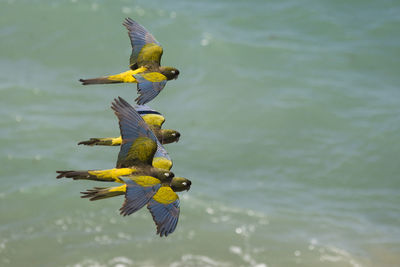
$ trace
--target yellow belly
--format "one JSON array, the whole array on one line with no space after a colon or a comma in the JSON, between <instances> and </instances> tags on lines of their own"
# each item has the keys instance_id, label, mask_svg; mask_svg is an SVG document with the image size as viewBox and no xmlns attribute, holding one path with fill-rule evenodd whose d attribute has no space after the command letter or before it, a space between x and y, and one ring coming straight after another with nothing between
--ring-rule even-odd
<instances>
[{"instance_id":1,"label":"yellow belly","mask_svg":"<svg viewBox=\"0 0 400 267\"><path fill-rule=\"evenodd\" d=\"M172 161L168 160L167 158L161 157L154 157L152 163L153 166L157 168L168 170L170 170L172 167Z\"/></svg>"},{"instance_id":2,"label":"yellow belly","mask_svg":"<svg viewBox=\"0 0 400 267\"><path fill-rule=\"evenodd\" d=\"M147 70L146 68L142 67L135 70L130 70L114 75L109 76L106 78L113 81L117 81L125 83L137 83L137 80L132 76L135 74L141 73Z\"/></svg>"},{"instance_id":3,"label":"yellow belly","mask_svg":"<svg viewBox=\"0 0 400 267\"><path fill-rule=\"evenodd\" d=\"M101 178L110 178L115 179L115 182L125 183L120 179L119 180L119 176L129 175L136 171L134 168L113 168L115 169L104 170L88 171L89 174Z\"/></svg>"},{"instance_id":4,"label":"yellow belly","mask_svg":"<svg viewBox=\"0 0 400 267\"><path fill-rule=\"evenodd\" d=\"M169 204L177 200L178 198L177 194L168 186L162 186L153 197L154 200L160 203L165 204Z\"/></svg>"}]
</instances>

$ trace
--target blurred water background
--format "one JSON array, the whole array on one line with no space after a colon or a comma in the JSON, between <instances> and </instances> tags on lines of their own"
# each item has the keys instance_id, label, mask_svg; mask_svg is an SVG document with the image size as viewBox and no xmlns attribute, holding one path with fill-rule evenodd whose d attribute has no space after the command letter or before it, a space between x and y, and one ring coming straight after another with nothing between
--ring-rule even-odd
<instances>
[{"instance_id":1,"label":"blurred water background","mask_svg":"<svg viewBox=\"0 0 400 267\"><path fill-rule=\"evenodd\" d=\"M0 90L1 94L0 139L0 266L306 266L400 266L400 1L294 1L220 1L161 1L95 0L43 1L1 0L0 5ZM124 198L91 202L80 198L80 191L105 184L87 181L57 180L55 170L113 168L119 148L77 146L77 142L90 138L119 135L117 120L109 107L114 97L121 96L133 103L136 93L136 84L81 86L77 79L117 73L126 70L131 49L126 30L120 23L128 16L134 18L152 32L164 48L162 64L176 67L182 72L178 80L169 82L163 92L149 105L166 115L165 128L177 129L183 134L179 143L166 146L174 162L174 174L192 179L192 190L181 194L181 217L176 231L166 238L156 237L154 223L146 208L128 217L120 216L118 210Z\"/></svg>"}]
</instances>

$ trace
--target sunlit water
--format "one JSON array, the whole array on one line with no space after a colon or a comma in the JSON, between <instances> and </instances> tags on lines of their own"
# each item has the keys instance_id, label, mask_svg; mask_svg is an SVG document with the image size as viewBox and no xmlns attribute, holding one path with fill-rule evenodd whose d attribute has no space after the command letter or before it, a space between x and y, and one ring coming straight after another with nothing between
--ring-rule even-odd
<instances>
[{"instance_id":1,"label":"sunlit water","mask_svg":"<svg viewBox=\"0 0 400 267\"><path fill-rule=\"evenodd\" d=\"M1 94L0 169L0 266L321 266L400 266L400 36L400 5L398 1L163 1L16 1L0 1L0 90ZM157 237L151 215L144 209L128 217L121 217L118 212L124 198L90 202L79 197L81 191L104 184L86 181L56 180L55 170L112 168L115 164L118 148L76 146L77 142L93 137L119 135L117 120L109 107L113 98L121 96L133 103L136 93L136 85L81 86L77 80L127 70L130 45L122 20L128 16L136 19L152 32L164 47L163 64L177 67L181 72L179 80L171 81L150 106L166 115L165 127L179 130L182 134L180 142L166 146L174 162L174 174L192 179L192 190L181 194L181 215L177 230L166 238Z\"/></svg>"}]
</instances>

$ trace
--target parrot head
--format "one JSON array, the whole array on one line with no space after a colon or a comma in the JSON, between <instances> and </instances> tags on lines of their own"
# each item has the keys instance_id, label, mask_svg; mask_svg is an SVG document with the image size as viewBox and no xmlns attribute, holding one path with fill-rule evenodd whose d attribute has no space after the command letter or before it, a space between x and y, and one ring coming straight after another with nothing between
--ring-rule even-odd
<instances>
[{"instance_id":1,"label":"parrot head","mask_svg":"<svg viewBox=\"0 0 400 267\"><path fill-rule=\"evenodd\" d=\"M170 171L163 169L158 168L154 168L154 173L153 173L150 175L159 179L163 182L167 182L172 180L174 177L174 173Z\"/></svg>"},{"instance_id":2,"label":"parrot head","mask_svg":"<svg viewBox=\"0 0 400 267\"><path fill-rule=\"evenodd\" d=\"M178 69L171 67L160 67L160 72L167 77L168 80L177 79L180 73Z\"/></svg>"},{"instance_id":3,"label":"parrot head","mask_svg":"<svg viewBox=\"0 0 400 267\"><path fill-rule=\"evenodd\" d=\"M167 144L175 142L178 142L181 135L180 134L178 131L166 129L164 129L161 131L162 137L162 144Z\"/></svg>"},{"instance_id":4,"label":"parrot head","mask_svg":"<svg viewBox=\"0 0 400 267\"><path fill-rule=\"evenodd\" d=\"M171 187L174 192L178 192L185 191L183 190L189 191L191 185L191 181L188 179L181 177L174 177L171 182Z\"/></svg>"}]
</instances>

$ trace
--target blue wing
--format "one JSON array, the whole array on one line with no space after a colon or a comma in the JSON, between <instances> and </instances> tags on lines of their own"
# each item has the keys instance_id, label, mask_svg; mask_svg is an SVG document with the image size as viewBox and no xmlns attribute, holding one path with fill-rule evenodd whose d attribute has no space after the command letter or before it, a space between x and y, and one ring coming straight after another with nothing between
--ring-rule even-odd
<instances>
[{"instance_id":1,"label":"blue wing","mask_svg":"<svg viewBox=\"0 0 400 267\"><path fill-rule=\"evenodd\" d=\"M173 202L169 204L164 204L157 202L153 197L148 203L148 208L152 215L153 219L157 226L157 233L161 236L167 236L174 231L177 225L179 217L180 207L180 203L178 199Z\"/></svg>"},{"instance_id":2,"label":"blue wing","mask_svg":"<svg viewBox=\"0 0 400 267\"><path fill-rule=\"evenodd\" d=\"M161 186L161 184L159 183L153 185L145 186L140 185L134 181L130 179L122 179L126 182L126 187L125 200L122 207L120 209L120 214L124 216L130 215L140 209L149 202L150 198L151 199Z\"/></svg>"},{"instance_id":3,"label":"blue wing","mask_svg":"<svg viewBox=\"0 0 400 267\"><path fill-rule=\"evenodd\" d=\"M135 100L140 106L149 102L157 96L165 86L167 82L167 79L160 81L156 82L150 81L145 78L140 74L135 74L137 75L133 75L138 82L137 86L137 90L140 95Z\"/></svg>"},{"instance_id":4,"label":"blue wing","mask_svg":"<svg viewBox=\"0 0 400 267\"><path fill-rule=\"evenodd\" d=\"M135 69L145 64L146 63L150 63L158 65L160 64L160 62L163 50L159 42L155 39L153 35L147 31L144 27L135 21L130 18L126 18L123 24L128 30L128 34L130 38L132 47L132 53L130 59L130 65L131 69ZM147 51L149 53L148 57L143 57L143 54L146 54ZM138 55L142 52L142 56ZM151 46L148 44L154 44Z\"/></svg>"},{"instance_id":5,"label":"blue wing","mask_svg":"<svg viewBox=\"0 0 400 267\"><path fill-rule=\"evenodd\" d=\"M149 114L154 114L161 115L161 116L163 115L159 112L151 108L147 105L135 105L134 107L137 112L142 116Z\"/></svg>"},{"instance_id":6,"label":"blue wing","mask_svg":"<svg viewBox=\"0 0 400 267\"><path fill-rule=\"evenodd\" d=\"M122 138L122 145L118 156L117 167L119 168L126 167L130 167L134 165L138 162L150 164L151 165L154 154L156 152L158 139L156 137L142 118L130 104L120 97L112 102L112 108L119 120L119 124ZM135 145L137 149L132 149Z\"/></svg>"}]
</instances>

